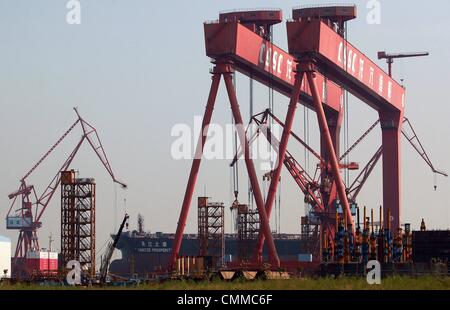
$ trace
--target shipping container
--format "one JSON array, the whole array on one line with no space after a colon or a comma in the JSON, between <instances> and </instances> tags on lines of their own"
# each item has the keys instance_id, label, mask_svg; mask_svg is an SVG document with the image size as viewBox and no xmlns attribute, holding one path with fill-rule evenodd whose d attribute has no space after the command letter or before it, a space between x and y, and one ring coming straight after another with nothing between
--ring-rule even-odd
<instances>
[{"instance_id":1,"label":"shipping container","mask_svg":"<svg viewBox=\"0 0 450 310\"><path fill-rule=\"evenodd\" d=\"M27 269L31 271L45 273L49 271L57 271L58 267L58 254L54 252L51 252L43 250L41 251L31 251L27 252L26 259L26 263Z\"/></svg>"}]
</instances>

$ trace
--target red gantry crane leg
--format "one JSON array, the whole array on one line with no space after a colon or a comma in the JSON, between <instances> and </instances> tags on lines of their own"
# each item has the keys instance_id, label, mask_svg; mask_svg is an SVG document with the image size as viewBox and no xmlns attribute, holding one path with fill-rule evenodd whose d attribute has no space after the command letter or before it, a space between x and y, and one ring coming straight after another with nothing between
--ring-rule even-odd
<instances>
[{"instance_id":1,"label":"red gantry crane leg","mask_svg":"<svg viewBox=\"0 0 450 310\"><path fill-rule=\"evenodd\" d=\"M347 223L352 226L353 233L355 233L355 228L351 211L346 192L346 189L341 176L338 159L336 154L324 111L321 102L320 97L316 83L316 78L315 67L312 61L307 64L306 73L307 79L313 96L313 100L315 104L321 136L323 137L329 157L331 168L337 188L340 201L347 218Z\"/></svg>"},{"instance_id":2,"label":"red gantry crane leg","mask_svg":"<svg viewBox=\"0 0 450 310\"><path fill-rule=\"evenodd\" d=\"M392 231L397 231L397 229L401 227L401 185L401 140L403 120L403 109L399 111L388 111L385 109L379 110L379 114L382 131L382 141L383 163L382 167L383 175L383 205L384 223L391 223ZM391 218L387 218L390 211Z\"/></svg>"},{"instance_id":3,"label":"red gantry crane leg","mask_svg":"<svg viewBox=\"0 0 450 310\"><path fill-rule=\"evenodd\" d=\"M204 146L206 142L209 124L210 124L221 77L223 74L233 115L241 144L244 148L244 153L245 161L257 207L260 219L262 231L268 242L269 254L270 261L274 266L279 267L280 263L271 232L267 214L264 205L262 193L258 182L254 165L249 153L248 141L245 132L242 118L232 80L232 75L234 72L230 63L226 62L217 62L213 71L213 79L209 97L202 124L202 131L201 131L185 194L172 250L172 254L169 268L173 271L178 257L189 210L199 170Z\"/></svg>"},{"instance_id":4,"label":"red gantry crane leg","mask_svg":"<svg viewBox=\"0 0 450 310\"><path fill-rule=\"evenodd\" d=\"M286 153L287 145L290 137L297 105L300 95L302 82L304 74L303 72L297 72L295 75L295 82L293 92L290 101L286 117L285 125L282 136L279 148L277 160L277 164L270 184L267 198L265 208L268 217L270 217L277 190ZM257 248L257 261L262 262L262 254L264 242L264 235L260 232L258 237Z\"/></svg>"}]
</instances>

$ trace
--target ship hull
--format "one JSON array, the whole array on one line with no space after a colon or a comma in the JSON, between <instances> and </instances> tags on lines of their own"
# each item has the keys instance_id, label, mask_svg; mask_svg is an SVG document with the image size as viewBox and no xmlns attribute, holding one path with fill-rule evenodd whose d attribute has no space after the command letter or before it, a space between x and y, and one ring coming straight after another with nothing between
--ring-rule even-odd
<instances>
[{"instance_id":1,"label":"ship hull","mask_svg":"<svg viewBox=\"0 0 450 310\"><path fill-rule=\"evenodd\" d=\"M174 240L173 235L169 234L158 234L142 236L134 236L130 234L122 235L118 247L121 252L122 258L113 261L110 266L110 273L125 277L133 277L146 278L159 273L165 272L168 266ZM274 238L275 244L281 261L298 261L300 257L304 256L304 243L299 235L281 235ZM248 241L244 250L236 236L232 235L225 236L224 254L224 263L231 264L243 259L250 259L254 253L255 240ZM195 235L185 235L182 244L180 251L180 256L198 256L199 252L199 242ZM266 248L263 249L263 259L267 260L268 253Z\"/></svg>"}]
</instances>

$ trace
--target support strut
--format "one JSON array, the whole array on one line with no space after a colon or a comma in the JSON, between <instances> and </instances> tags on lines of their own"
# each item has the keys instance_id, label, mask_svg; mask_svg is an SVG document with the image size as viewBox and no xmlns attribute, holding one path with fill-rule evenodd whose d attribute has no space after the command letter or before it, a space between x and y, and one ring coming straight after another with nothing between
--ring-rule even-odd
<instances>
[{"instance_id":1,"label":"support strut","mask_svg":"<svg viewBox=\"0 0 450 310\"><path fill-rule=\"evenodd\" d=\"M272 177L269 189L265 207L265 211L270 219L270 217L278 186L282 168L285 158L288 141L291 134L292 127L297 106L300 95L302 82L304 74L303 72L297 72L295 76L295 83L292 95L290 101L286 117L285 125L283 131L279 148L278 156L277 160L277 164ZM260 230L257 243L256 252L256 261L261 261L262 257L262 253L264 242L264 236Z\"/></svg>"},{"instance_id":2,"label":"support strut","mask_svg":"<svg viewBox=\"0 0 450 310\"><path fill-rule=\"evenodd\" d=\"M208 100L202 123L202 130L198 141L194 160L193 161L180 215L173 245L169 268L170 270L174 270L179 253L189 210L200 166L203 153L203 149L207 138L209 124L210 124L220 82L221 77L223 74L236 127L241 143L245 151L245 161L257 207L261 223L261 227L265 237L268 241L269 255L270 261L275 267L279 267L280 263L271 232L267 214L264 207L264 203L253 162L250 156L248 142L244 129L242 117L240 112L232 79L233 70L230 64L223 62L218 62L213 71L212 83Z\"/></svg>"},{"instance_id":3,"label":"support strut","mask_svg":"<svg viewBox=\"0 0 450 310\"><path fill-rule=\"evenodd\" d=\"M324 110L321 102L320 97L316 83L316 78L313 64L310 64L310 68L306 73L307 78L313 97L313 101L315 106L322 138L323 138L327 148L332 171L340 200L348 222L352 227L353 234L355 233L355 229L350 207L346 193L346 191L340 172L338 159L337 158L328 126Z\"/></svg>"},{"instance_id":4,"label":"support strut","mask_svg":"<svg viewBox=\"0 0 450 310\"><path fill-rule=\"evenodd\" d=\"M384 111L379 111L382 133L382 139L383 153L382 157L383 171L383 206L384 222L391 225L392 231L395 232L401 227L401 140L403 120L403 111ZM392 217L386 218L390 210Z\"/></svg>"},{"instance_id":5,"label":"support strut","mask_svg":"<svg viewBox=\"0 0 450 310\"><path fill-rule=\"evenodd\" d=\"M202 123L202 127L196 148L195 155L191 168L180 215L173 245L169 268L173 271L177 260L180 249L189 209L198 175L204 146L205 146L208 127L211 121L213 111L221 78L221 74L216 66L213 71L212 82L207 104Z\"/></svg>"},{"instance_id":6,"label":"support strut","mask_svg":"<svg viewBox=\"0 0 450 310\"><path fill-rule=\"evenodd\" d=\"M244 156L246 165L250 180L251 185L258 211L260 219L261 228L264 235L267 239L268 243L269 256L271 264L279 268L280 266L280 262L276 250L271 232L268 218L270 216L265 207L262 194L252 159L250 157L250 152L247 138L245 134L243 122L239 108L234 87L232 81L232 77L230 72L224 73L224 78L230 102L233 115L241 144L244 148ZM279 166L281 170L282 164Z\"/></svg>"}]
</instances>

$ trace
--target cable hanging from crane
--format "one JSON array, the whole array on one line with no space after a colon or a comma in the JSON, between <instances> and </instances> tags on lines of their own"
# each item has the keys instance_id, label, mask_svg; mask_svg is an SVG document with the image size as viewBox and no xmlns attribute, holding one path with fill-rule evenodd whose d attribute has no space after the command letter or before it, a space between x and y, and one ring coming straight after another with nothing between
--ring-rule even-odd
<instances>
[{"instance_id":1,"label":"cable hanging from crane","mask_svg":"<svg viewBox=\"0 0 450 310\"><path fill-rule=\"evenodd\" d=\"M349 134L349 93L348 91L343 89L344 93L344 116L345 120L344 127L344 149L348 149L350 141ZM348 31L347 22L344 22L344 38L346 46L346 51L348 48ZM344 181L347 187L349 185L350 179L350 170L346 168L344 176ZM344 159L344 163L347 164L351 161L350 160L349 154L347 154Z\"/></svg>"}]
</instances>

